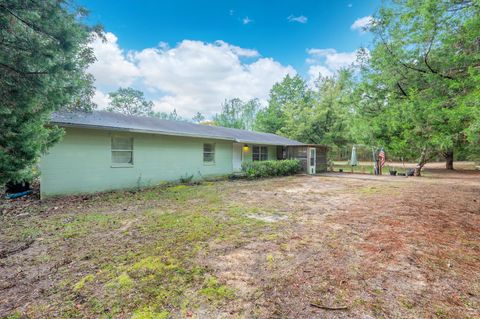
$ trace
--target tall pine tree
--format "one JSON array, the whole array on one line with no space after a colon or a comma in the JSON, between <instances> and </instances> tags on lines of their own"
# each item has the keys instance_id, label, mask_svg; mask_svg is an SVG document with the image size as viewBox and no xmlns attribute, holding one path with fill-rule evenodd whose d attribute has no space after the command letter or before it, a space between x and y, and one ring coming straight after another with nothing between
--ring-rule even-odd
<instances>
[{"instance_id":1,"label":"tall pine tree","mask_svg":"<svg viewBox=\"0 0 480 319\"><path fill-rule=\"evenodd\" d=\"M90 98L93 94L92 77L85 72L87 67L95 58L88 43L94 31L100 31L97 27L91 28L82 23L81 19L87 15L86 10L64 0L46 0L42 1L24 0L1 0L0 5L0 180L0 185L8 181L18 181L31 177L32 167L44 151L61 138L62 129L46 125L53 111L63 109L92 108Z\"/></svg>"}]
</instances>

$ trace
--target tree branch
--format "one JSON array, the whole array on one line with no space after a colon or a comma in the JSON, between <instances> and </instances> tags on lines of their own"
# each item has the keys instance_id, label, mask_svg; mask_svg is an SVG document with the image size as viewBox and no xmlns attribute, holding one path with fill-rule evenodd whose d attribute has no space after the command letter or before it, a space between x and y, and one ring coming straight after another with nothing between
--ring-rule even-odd
<instances>
[{"instance_id":1,"label":"tree branch","mask_svg":"<svg viewBox=\"0 0 480 319\"><path fill-rule=\"evenodd\" d=\"M396 83L397 86L400 90L402 94L406 97L408 97L408 95L404 90L399 82Z\"/></svg>"},{"instance_id":2,"label":"tree branch","mask_svg":"<svg viewBox=\"0 0 480 319\"><path fill-rule=\"evenodd\" d=\"M13 72L17 74L24 75L42 75L49 74L48 72L44 71L43 71L26 72L18 70L13 67L3 63L0 63L0 66Z\"/></svg>"},{"instance_id":3,"label":"tree branch","mask_svg":"<svg viewBox=\"0 0 480 319\"><path fill-rule=\"evenodd\" d=\"M6 11L11 15L28 27L33 30L37 32L45 35L58 42L60 42L56 37L46 32L32 23L22 18L7 7L4 5L0 4L0 8L2 8Z\"/></svg>"},{"instance_id":4,"label":"tree branch","mask_svg":"<svg viewBox=\"0 0 480 319\"><path fill-rule=\"evenodd\" d=\"M441 76L445 78L453 80L453 77L446 75L440 73L432 68L428 62L428 57L432 47L437 30L437 26L435 25L434 31L427 51L424 57L424 61L426 66L427 66L431 73L433 73Z\"/></svg>"},{"instance_id":5,"label":"tree branch","mask_svg":"<svg viewBox=\"0 0 480 319\"><path fill-rule=\"evenodd\" d=\"M428 61L428 56L431 50L436 33L437 29L437 28L436 24L435 26L432 37L430 42L426 53L424 57L424 61L426 65L432 73L436 73L429 64Z\"/></svg>"},{"instance_id":6,"label":"tree branch","mask_svg":"<svg viewBox=\"0 0 480 319\"><path fill-rule=\"evenodd\" d=\"M430 72L429 71L410 65L400 60L389 46L380 32L379 35L381 39L383 44L391 56L396 59L397 62L404 67L411 70L426 74ZM447 79L453 80L453 78L447 75L442 74L430 69L432 73Z\"/></svg>"}]
</instances>

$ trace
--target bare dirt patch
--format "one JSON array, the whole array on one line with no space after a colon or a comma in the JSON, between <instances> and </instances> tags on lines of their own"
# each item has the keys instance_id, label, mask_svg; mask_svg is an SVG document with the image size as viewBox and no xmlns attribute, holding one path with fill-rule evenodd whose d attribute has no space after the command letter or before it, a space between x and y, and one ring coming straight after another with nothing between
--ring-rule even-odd
<instances>
[{"instance_id":1,"label":"bare dirt patch","mask_svg":"<svg viewBox=\"0 0 480 319\"><path fill-rule=\"evenodd\" d=\"M243 263L233 258L227 268L224 261L217 263L218 259L211 259L210 263L221 279L226 269L242 269L243 282L255 282L250 286L260 288L264 294L253 304L247 302L253 298L249 295L244 296L249 308L242 313L247 317L268 313L271 317L302 318L474 318L479 315L480 251L480 174L468 172L443 174L439 171L429 172L429 178L379 177L346 174L317 177L304 176L293 179L271 180L260 186L261 191L244 186L233 197L249 198L255 207L268 207L290 212L289 220L278 230L277 237L256 242L257 255L266 256L264 261Z\"/></svg>"},{"instance_id":2,"label":"bare dirt patch","mask_svg":"<svg viewBox=\"0 0 480 319\"><path fill-rule=\"evenodd\" d=\"M128 318L134 315L183 318L480 318L480 173L471 171L446 172L441 170L431 170L421 178L415 178L341 174L327 174L323 176L300 176L252 181L221 182L196 186L179 186L131 192L122 192L48 201L21 201L2 203L0 242L0 317L13 316L32 318Z\"/></svg>"}]
</instances>

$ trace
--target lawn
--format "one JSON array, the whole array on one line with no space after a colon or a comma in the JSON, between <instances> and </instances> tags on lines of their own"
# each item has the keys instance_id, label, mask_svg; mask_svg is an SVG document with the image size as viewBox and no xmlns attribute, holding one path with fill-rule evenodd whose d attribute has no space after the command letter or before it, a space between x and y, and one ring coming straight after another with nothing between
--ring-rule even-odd
<instances>
[{"instance_id":1,"label":"lawn","mask_svg":"<svg viewBox=\"0 0 480 319\"><path fill-rule=\"evenodd\" d=\"M40 202L34 199L2 202L0 240L0 317L13 318L480 318L480 173L471 171L451 172L431 170L426 177L414 178L331 173L320 176L298 176L250 181L223 181L190 186L186 185L162 186L148 189L54 199Z\"/></svg>"}]
</instances>

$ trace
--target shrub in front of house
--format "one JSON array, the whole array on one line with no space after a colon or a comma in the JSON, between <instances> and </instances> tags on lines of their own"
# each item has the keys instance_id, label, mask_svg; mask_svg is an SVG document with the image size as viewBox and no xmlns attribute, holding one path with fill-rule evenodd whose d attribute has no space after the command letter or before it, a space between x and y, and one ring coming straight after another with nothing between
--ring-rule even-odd
<instances>
[{"instance_id":1,"label":"shrub in front of house","mask_svg":"<svg viewBox=\"0 0 480 319\"><path fill-rule=\"evenodd\" d=\"M292 160L276 160L262 161L244 162L242 165L242 169L245 173L248 178L257 178L273 176L284 176L291 175L295 174L299 172L301 168L300 162L294 159Z\"/></svg>"}]
</instances>

